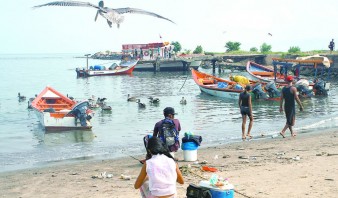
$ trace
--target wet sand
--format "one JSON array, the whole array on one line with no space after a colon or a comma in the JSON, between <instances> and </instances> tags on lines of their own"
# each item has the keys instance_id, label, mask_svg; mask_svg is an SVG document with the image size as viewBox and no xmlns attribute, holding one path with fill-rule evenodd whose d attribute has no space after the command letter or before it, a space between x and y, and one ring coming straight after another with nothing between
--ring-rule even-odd
<instances>
[{"instance_id":1,"label":"wet sand","mask_svg":"<svg viewBox=\"0 0 338 198\"><path fill-rule=\"evenodd\" d=\"M198 162L206 161L206 166L218 168L216 174L228 179L234 185L236 190L235 197L270 198L282 198L299 197L316 198L320 197L333 198L338 196L338 131L328 131L315 134L300 134L295 138L290 137L288 132L285 139L280 136L274 138L268 137L261 140L256 139L249 141L235 143L205 148L198 150ZM24 198L33 197L111 197L140 197L139 191L134 189L133 185L142 165L136 160L129 157L120 159L80 162L71 164L1 173L0 178L0 197L20 197ZM185 197L187 186L191 183L197 184L204 178L209 179L213 172L200 171L202 165L183 161L183 152L181 151L175 155L179 160L178 164L186 170L189 163L191 167L189 171L184 171L185 185L177 185L178 197ZM121 179L121 174L131 176L131 180ZM110 177L102 178L100 174L104 172ZM140 159L144 156L134 156Z\"/></svg>"}]
</instances>

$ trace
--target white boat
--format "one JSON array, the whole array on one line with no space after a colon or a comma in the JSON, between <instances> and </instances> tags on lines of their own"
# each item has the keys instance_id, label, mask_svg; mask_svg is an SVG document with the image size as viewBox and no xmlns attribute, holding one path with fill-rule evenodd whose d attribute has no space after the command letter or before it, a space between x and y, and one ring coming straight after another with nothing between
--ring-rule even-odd
<instances>
[{"instance_id":1,"label":"white boat","mask_svg":"<svg viewBox=\"0 0 338 198\"><path fill-rule=\"evenodd\" d=\"M75 130L76 129L84 130L93 128L90 122L91 116L92 111L88 107L90 102L86 101L78 103L65 96L57 91L51 87L47 86L32 102L31 105L37 116L41 124L45 129L47 131Z\"/></svg>"},{"instance_id":2,"label":"white boat","mask_svg":"<svg viewBox=\"0 0 338 198\"><path fill-rule=\"evenodd\" d=\"M203 61L191 61L190 64L189 64L185 66L181 60L175 60L169 59L167 60L161 60L159 67L159 71L189 71L190 68L192 68L196 70L198 69L202 62ZM142 62L141 60L141 62L137 64L134 70L137 71L156 71L156 68L152 62Z\"/></svg>"},{"instance_id":3,"label":"white boat","mask_svg":"<svg viewBox=\"0 0 338 198\"><path fill-rule=\"evenodd\" d=\"M138 61L139 60L133 60L129 61L122 61L118 64L115 63L108 68L107 68L104 66L99 65L91 66L87 69L83 69L77 68L76 67L77 77L81 77L100 76L121 75L131 75Z\"/></svg>"}]
</instances>

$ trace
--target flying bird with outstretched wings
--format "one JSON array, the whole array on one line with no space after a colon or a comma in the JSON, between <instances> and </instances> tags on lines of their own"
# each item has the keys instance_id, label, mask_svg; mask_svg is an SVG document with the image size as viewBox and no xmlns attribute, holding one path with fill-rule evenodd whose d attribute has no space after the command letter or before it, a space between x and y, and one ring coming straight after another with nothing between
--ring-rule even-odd
<instances>
[{"instance_id":1,"label":"flying bird with outstretched wings","mask_svg":"<svg viewBox=\"0 0 338 198\"><path fill-rule=\"evenodd\" d=\"M272 36L272 34L270 33L267 34L270 36Z\"/></svg>"},{"instance_id":2,"label":"flying bird with outstretched wings","mask_svg":"<svg viewBox=\"0 0 338 198\"><path fill-rule=\"evenodd\" d=\"M123 14L129 13L132 14L142 14L151 16L166 20L171 22L175 24L172 20L169 19L152 12L136 8L128 8L130 7L122 8L118 8L114 9L112 8L104 7L104 2L100 0L98 6L90 3L89 2L71 1L55 1L48 3L44 4L35 6L32 8L38 8L46 6L70 6L85 7L89 7L97 9L97 12L95 18L95 22L97 19L98 15L99 15L106 19L109 26L112 27L112 23L117 24L118 29L119 28L121 23L124 21L124 16L121 15Z\"/></svg>"}]
</instances>

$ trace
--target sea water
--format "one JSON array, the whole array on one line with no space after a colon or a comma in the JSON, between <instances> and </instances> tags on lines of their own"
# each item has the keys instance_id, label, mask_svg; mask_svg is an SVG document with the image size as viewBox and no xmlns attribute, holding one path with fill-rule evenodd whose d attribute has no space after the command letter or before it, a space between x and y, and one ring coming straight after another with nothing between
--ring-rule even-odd
<instances>
[{"instance_id":1,"label":"sea water","mask_svg":"<svg viewBox=\"0 0 338 198\"><path fill-rule=\"evenodd\" d=\"M184 132L190 132L203 136L202 148L208 146L228 143L241 140L241 117L237 100L219 98L203 94L193 80L190 72L133 72L133 75L111 76L101 76L86 78L76 78L75 67L86 67L86 58L74 58L82 55L80 54L1 54L0 59L0 91L0 172L41 166L53 164L74 162L79 160L108 159L131 155L145 154L143 138L146 134L151 134L155 123L163 118L163 109L168 106L174 107L182 127L181 138ZM94 110L96 114L91 121L93 126L92 131L71 131L51 133L46 133L41 126L34 112L27 108L27 101L36 94L40 93L46 86L50 86L62 93L71 96L80 101L95 97L105 97L107 104L112 107L112 112L105 112L99 109ZM302 100L305 110L301 112L297 111L295 130L299 133L321 132L329 128L335 128L338 124L338 115L337 82L331 78L331 91L329 97L316 97ZM279 112L279 102L273 101L253 101L254 122L252 134L258 141L261 137L268 138L274 137L281 130L285 123L285 116ZM127 102L127 94L137 97L146 105L146 109L139 109L137 102ZM113 60L95 60L89 59L89 65L105 65L109 67ZM149 104L148 96L160 98L160 103L156 105ZM18 92L27 97L26 101L20 102L17 97ZM227 78L230 71L225 71L214 75ZM243 71L232 71L232 75L248 75ZM187 99L187 105L181 105L180 101L183 96ZM212 71L200 69L205 72L212 73Z\"/></svg>"}]
</instances>

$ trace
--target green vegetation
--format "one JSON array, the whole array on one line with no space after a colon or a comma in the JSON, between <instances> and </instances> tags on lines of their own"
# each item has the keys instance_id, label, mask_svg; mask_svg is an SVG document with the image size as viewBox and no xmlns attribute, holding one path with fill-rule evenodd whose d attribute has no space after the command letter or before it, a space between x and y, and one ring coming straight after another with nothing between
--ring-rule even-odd
<instances>
[{"instance_id":1,"label":"green vegetation","mask_svg":"<svg viewBox=\"0 0 338 198\"><path fill-rule=\"evenodd\" d=\"M300 47L296 46L291 46L288 51L290 53L297 53L301 52Z\"/></svg>"},{"instance_id":2,"label":"green vegetation","mask_svg":"<svg viewBox=\"0 0 338 198\"><path fill-rule=\"evenodd\" d=\"M235 42L229 41L229 43L228 41L224 47L226 48L226 52L237 51L241 50L240 49L240 47L241 43L237 42Z\"/></svg>"},{"instance_id":3,"label":"green vegetation","mask_svg":"<svg viewBox=\"0 0 338 198\"><path fill-rule=\"evenodd\" d=\"M173 51L176 53L180 51L181 51L182 47L180 43L178 41L174 42L174 41L170 44L173 45L174 45L174 47Z\"/></svg>"},{"instance_id":4,"label":"green vegetation","mask_svg":"<svg viewBox=\"0 0 338 198\"><path fill-rule=\"evenodd\" d=\"M193 52L193 54L202 54L203 53L203 49L201 45L198 45Z\"/></svg>"},{"instance_id":5,"label":"green vegetation","mask_svg":"<svg viewBox=\"0 0 338 198\"><path fill-rule=\"evenodd\" d=\"M260 49L261 53L265 54L271 51L271 47L272 49L271 45L269 45L265 43L263 43L260 47Z\"/></svg>"},{"instance_id":6,"label":"green vegetation","mask_svg":"<svg viewBox=\"0 0 338 198\"><path fill-rule=\"evenodd\" d=\"M250 47L250 52L258 52L258 49L256 47L252 47L251 49Z\"/></svg>"}]
</instances>

